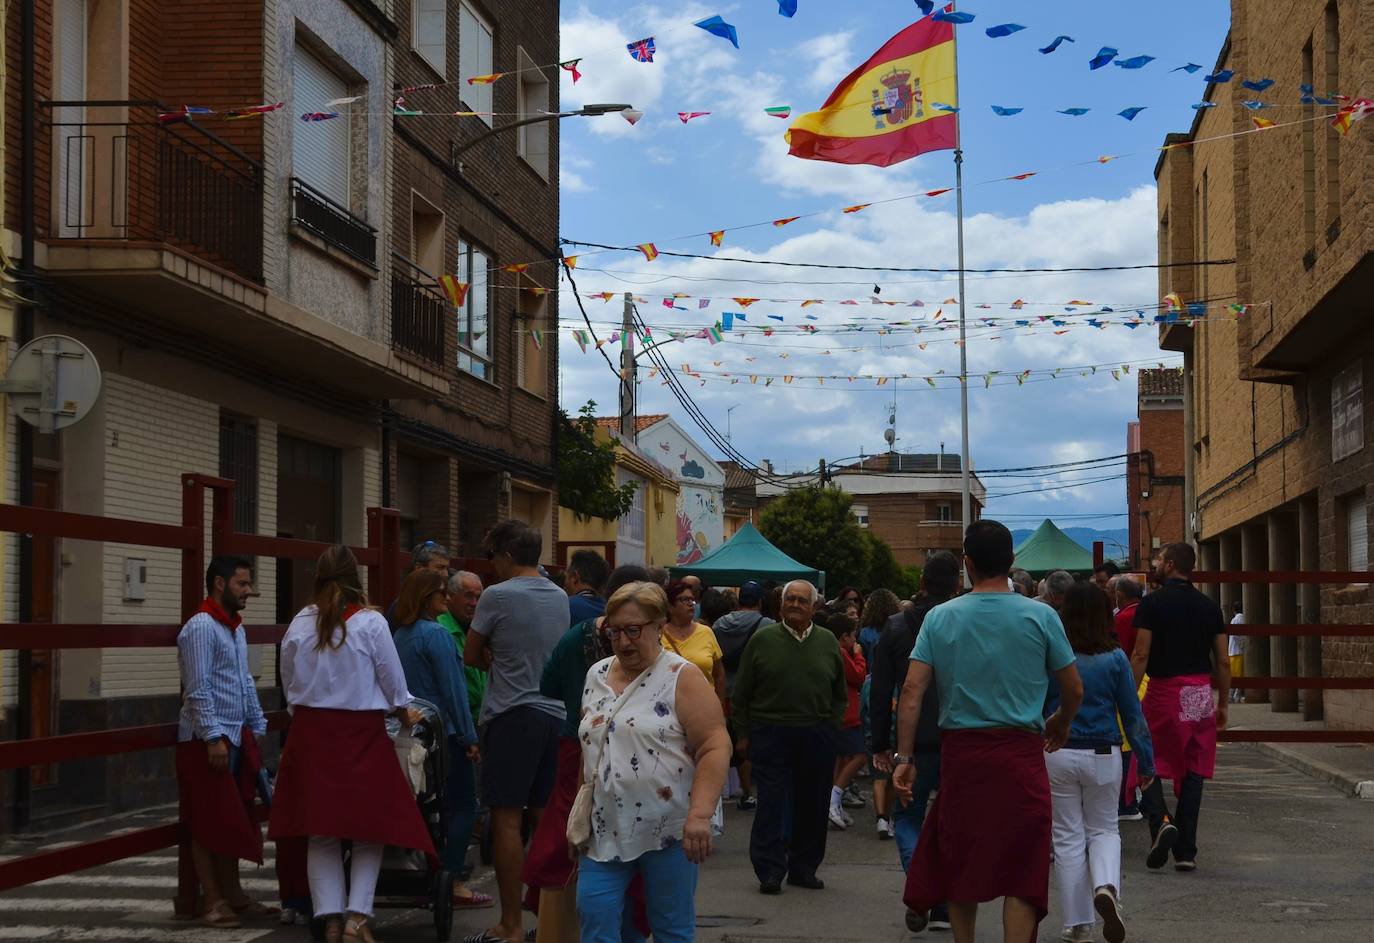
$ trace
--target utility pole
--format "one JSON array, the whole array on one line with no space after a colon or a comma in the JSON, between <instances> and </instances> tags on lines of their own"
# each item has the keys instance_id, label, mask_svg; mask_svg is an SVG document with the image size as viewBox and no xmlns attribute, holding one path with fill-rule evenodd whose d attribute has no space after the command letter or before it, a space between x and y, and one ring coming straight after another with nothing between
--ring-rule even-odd
<instances>
[{"instance_id":1,"label":"utility pole","mask_svg":"<svg viewBox=\"0 0 1374 943\"><path fill-rule=\"evenodd\" d=\"M825 487L828 483L829 478L827 468L827 464L825 459L821 458L819 462L818 473L819 482L821 487Z\"/></svg>"},{"instance_id":2,"label":"utility pole","mask_svg":"<svg viewBox=\"0 0 1374 943\"><path fill-rule=\"evenodd\" d=\"M622 349L621 356L619 415L619 434L622 441L636 442L636 368L634 351L633 294L627 291L624 295L624 303L621 336Z\"/></svg>"}]
</instances>

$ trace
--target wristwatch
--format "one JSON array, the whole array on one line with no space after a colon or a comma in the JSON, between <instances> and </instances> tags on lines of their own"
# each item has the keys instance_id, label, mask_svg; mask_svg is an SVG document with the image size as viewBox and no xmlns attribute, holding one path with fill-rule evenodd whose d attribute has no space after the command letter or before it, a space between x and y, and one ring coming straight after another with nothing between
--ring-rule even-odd
<instances>
[{"instance_id":1,"label":"wristwatch","mask_svg":"<svg viewBox=\"0 0 1374 943\"><path fill-rule=\"evenodd\" d=\"M914 764L914 757L908 755L894 754L893 759L895 765L910 765Z\"/></svg>"}]
</instances>

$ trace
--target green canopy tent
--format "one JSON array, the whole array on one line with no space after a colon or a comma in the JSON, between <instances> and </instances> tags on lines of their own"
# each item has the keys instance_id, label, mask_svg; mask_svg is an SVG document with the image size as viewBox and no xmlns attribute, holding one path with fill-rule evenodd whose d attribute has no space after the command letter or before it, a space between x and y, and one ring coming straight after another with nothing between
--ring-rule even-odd
<instances>
[{"instance_id":1,"label":"green canopy tent","mask_svg":"<svg viewBox=\"0 0 1374 943\"><path fill-rule=\"evenodd\" d=\"M746 523L729 541L694 564L669 568L674 580L691 575L697 576L710 586L738 586L750 579L761 582L771 580L780 582L793 579L807 579L823 591L824 572L799 563L774 546L750 523Z\"/></svg>"},{"instance_id":2,"label":"green canopy tent","mask_svg":"<svg viewBox=\"0 0 1374 943\"><path fill-rule=\"evenodd\" d=\"M1071 573L1090 573L1093 568L1092 553L1064 534L1051 520L1046 519L1033 534L1024 541L1015 551L1014 566L1024 569L1038 578L1057 570L1065 570Z\"/></svg>"}]
</instances>

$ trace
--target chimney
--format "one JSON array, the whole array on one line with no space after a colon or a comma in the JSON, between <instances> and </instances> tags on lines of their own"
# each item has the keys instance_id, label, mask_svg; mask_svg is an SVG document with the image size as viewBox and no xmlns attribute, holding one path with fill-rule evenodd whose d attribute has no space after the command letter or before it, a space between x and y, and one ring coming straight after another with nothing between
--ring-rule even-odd
<instances>
[{"instance_id":1,"label":"chimney","mask_svg":"<svg viewBox=\"0 0 1374 943\"><path fill-rule=\"evenodd\" d=\"M770 459L761 459L761 466L767 474L774 474L774 469Z\"/></svg>"}]
</instances>

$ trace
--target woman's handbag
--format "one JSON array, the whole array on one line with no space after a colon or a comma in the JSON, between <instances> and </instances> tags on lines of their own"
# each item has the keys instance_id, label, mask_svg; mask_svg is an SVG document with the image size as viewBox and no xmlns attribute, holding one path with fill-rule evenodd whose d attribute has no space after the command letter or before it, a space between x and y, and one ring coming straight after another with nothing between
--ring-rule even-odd
<instances>
[{"instance_id":1,"label":"woman's handbag","mask_svg":"<svg viewBox=\"0 0 1374 943\"><path fill-rule=\"evenodd\" d=\"M594 797L594 781L584 781L580 784L569 813L565 834L570 845L583 852L590 843L592 828ZM605 752L606 741L609 736L609 726L619 709L628 699L623 691L619 701L607 717L607 733L601 742L601 748L596 761L592 767L594 775L600 768Z\"/></svg>"}]
</instances>

